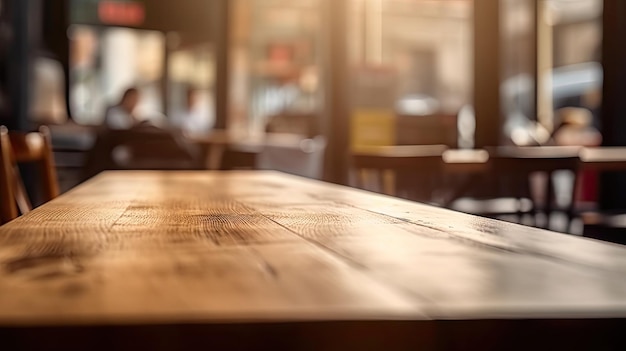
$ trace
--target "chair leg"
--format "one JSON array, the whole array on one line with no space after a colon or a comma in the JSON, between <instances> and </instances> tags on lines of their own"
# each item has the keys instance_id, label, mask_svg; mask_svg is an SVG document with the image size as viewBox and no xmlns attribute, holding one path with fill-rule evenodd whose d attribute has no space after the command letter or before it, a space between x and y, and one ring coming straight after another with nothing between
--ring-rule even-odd
<instances>
[{"instance_id":1,"label":"chair leg","mask_svg":"<svg viewBox=\"0 0 626 351\"><path fill-rule=\"evenodd\" d=\"M379 172L379 184L381 188L382 193L392 196L397 196L395 173L389 170Z\"/></svg>"},{"instance_id":2,"label":"chair leg","mask_svg":"<svg viewBox=\"0 0 626 351\"><path fill-rule=\"evenodd\" d=\"M360 189L366 189L364 188L365 184L365 179L366 175L365 172L367 172L363 169L357 169L356 172L356 187Z\"/></svg>"},{"instance_id":3,"label":"chair leg","mask_svg":"<svg viewBox=\"0 0 626 351\"><path fill-rule=\"evenodd\" d=\"M14 173L14 180L15 184L14 186L15 192L14 196L19 210L22 215L26 214L31 211L32 205L28 197L26 189L19 175L19 171L15 167L13 171Z\"/></svg>"},{"instance_id":4,"label":"chair leg","mask_svg":"<svg viewBox=\"0 0 626 351\"><path fill-rule=\"evenodd\" d=\"M523 224L524 218L526 213L527 213L524 209L524 204L523 202L524 198L530 198L530 177L528 174L517 179L516 176L513 180L515 185L516 190L515 194L516 198L516 205L517 209L516 218L517 223Z\"/></svg>"},{"instance_id":5,"label":"chair leg","mask_svg":"<svg viewBox=\"0 0 626 351\"><path fill-rule=\"evenodd\" d=\"M537 226L537 205L535 201L535 197L533 196L532 185L532 180L531 175L526 176L525 189L525 197L531 200L531 207L529 211L531 218L531 225L533 226Z\"/></svg>"},{"instance_id":6,"label":"chair leg","mask_svg":"<svg viewBox=\"0 0 626 351\"><path fill-rule=\"evenodd\" d=\"M572 187L571 197L570 202L567 209L567 229L566 227L567 232L572 232L574 218L575 220L576 202L577 198L576 198L578 187L579 179L579 175L577 171L574 171L574 177Z\"/></svg>"},{"instance_id":7,"label":"chair leg","mask_svg":"<svg viewBox=\"0 0 626 351\"><path fill-rule=\"evenodd\" d=\"M551 226L551 216L553 211L552 206L555 201L556 197L554 192L553 176L553 172L547 172L546 195L545 211L546 219L546 223L545 228L550 230Z\"/></svg>"}]
</instances>

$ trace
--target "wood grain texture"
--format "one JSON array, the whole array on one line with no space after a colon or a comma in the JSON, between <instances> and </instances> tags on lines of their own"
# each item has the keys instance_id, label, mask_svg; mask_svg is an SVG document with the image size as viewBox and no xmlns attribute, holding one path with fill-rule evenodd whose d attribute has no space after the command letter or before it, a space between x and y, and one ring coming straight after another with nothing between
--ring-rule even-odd
<instances>
[{"instance_id":1,"label":"wood grain texture","mask_svg":"<svg viewBox=\"0 0 626 351\"><path fill-rule=\"evenodd\" d=\"M462 214L366 192L270 172L106 172L61 197L0 228L0 326L23 325L151 325L184 323L389 320L421 321L447 319L626 317L626 248Z\"/></svg>"}]
</instances>

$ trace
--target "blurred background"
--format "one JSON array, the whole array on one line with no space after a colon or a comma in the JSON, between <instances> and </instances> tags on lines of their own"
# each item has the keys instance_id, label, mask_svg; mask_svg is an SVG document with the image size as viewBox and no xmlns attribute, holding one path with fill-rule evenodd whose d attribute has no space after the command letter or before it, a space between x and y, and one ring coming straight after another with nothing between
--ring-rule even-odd
<instances>
[{"instance_id":1,"label":"blurred background","mask_svg":"<svg viewBox=\"0 0 626 351\"><path fill-rule=\"evenodd\" d=\"M0 0L0 123L12 130L30 130L42 124L50 125L61 189L66 191L104 169L273 169L454 208L460 198L507 197L506 193L484 194L486 175L477 176L470 163L481 165L496 154L489 147L626 146L626 106L621 95L626 91L622 22L626 17L626 5L617 0L89 0ZM620 173L603 174L567 169L542 176L531 175L530 194L554 180L555 202L571 202L583 209L626 209L626 183ZM421 166L362 178L359 168L394 168L369 164L360 167L360 156L397 157L435 152L433 146L443 147L440 155L453 149L447 158L463 166L449 174L424 172ZM122 98L130 87L140 94L131 112L135 121L145 122L167 135L169 142L155 140L155 131L136 130L108 149L103 146L109 109L124 105ZM517 191L517 184L494 187ZM432 146L429 150L397 147ZM534 208L539 196L528 195ZM482 151L467 155L457 150ZM462 210L480 213L469 206Z\"/></svg>"}]
</instances>

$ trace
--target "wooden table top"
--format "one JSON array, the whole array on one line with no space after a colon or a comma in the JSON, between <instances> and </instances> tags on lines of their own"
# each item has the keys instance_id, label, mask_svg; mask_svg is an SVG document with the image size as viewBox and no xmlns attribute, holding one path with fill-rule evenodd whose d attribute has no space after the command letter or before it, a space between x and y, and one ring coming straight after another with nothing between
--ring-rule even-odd
<instances>
[{"instance_id":1,"label":"wooden table top","mask_svg":"<svg viewBox=\"0 0 626 351\"><path fill-rule=\"evenodd\" d=\"M509 157L522 159L555 160L570 158L580 158L580 166L584 169L603 171L626 171L626 147L593 147L559 146L527 147L506 146L493 148L488 151L481 149L445 149L442 155L446 170L455 173L473 173L490 171L489 165L490 157ZM356 154L369 154L379 156L431 156L441 151L441 146L433 145L393 145L395 146L361 148L355 151Z\"/></svg>"},{"instance_id":2,"label":"wooden table top","mask_svg":"<svg viewBox=\"0 0 626 351\"><path fill-rule=\"evenodd\" d=\"M626 317L626 248L454 212L361 191L271 172L106 172L0 229L0 325L143 324L202 323L257 321L398 320L518 318Z\"/></svg>"},{"instance_id":3,"label":"wooden table top","mask_svg":"<svg viewBox=\"0 0 626 351\"><path fill-rule=\"evenodd\" d=\"M491 168L489 162L490 158L489 154L486 150L478 149L454 149L445 151L442 156L444 163L445 171L449 173L458 173L462 174L467 173L482 173L487 171Z\"/></svg>"},{"instance_id":4,"label":"wooden table top","mask_svg":"<svg viewBox=\"0 0 626 351\"><path fill-rule=\"evenodd\" d=\"M578 158L582 147L574 146L530 146L526 147L514 146L501 146L488 150L492 157L510 157L524 159L551 159L574 158Z\"/></svg>"},{"instance_id":5,"label":"wooden table top","mask_svg":"<svg viewBox=\"0 0 626 351\"><path fill-rule=\"evenodd\" d=\"M409 158L413 157L417 158L422 157L439 157L449 148L444 145L391 145L389 146L361 146L355 147L351 154L356 155L360 155L384 157L394 157L401 158L405 157Z\"/></svg>"},{"instance_id":6,"label":"wooden table top","mask_svg":"<svg viewBox=\"0 0 626 351\"><path fill-rule=\"evenodd\" d=\"M280 133L269 133L255 134L237 133L225 130L215 130L205 135L186 134L186 138L191 142L202 145L216 145L248 149L252 152L260 152L265 145L285 147L299 147L303 139L307 137L298 134Z\"/></svg>"},{"instance_id":7,"label":"wooden table top","mask_svg":"<svg viewBox=\"0 0 626 351\"><path fill-rule=\"evenodd\" d=\"M584 148L581 152L580 157L583 164L584 168L602 171L626 171L626 147L594 147L592 148Z\"/></svg>"}]
</instances>

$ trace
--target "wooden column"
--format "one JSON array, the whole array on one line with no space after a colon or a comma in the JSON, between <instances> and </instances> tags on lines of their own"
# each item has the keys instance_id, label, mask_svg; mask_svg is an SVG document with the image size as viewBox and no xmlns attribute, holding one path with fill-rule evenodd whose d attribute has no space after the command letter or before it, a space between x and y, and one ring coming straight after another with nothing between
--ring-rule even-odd
<instances>
[{"instance_id":1,"label":"wooden column","mask_svg":"<svg viewBox=\"0 0 626 351\"><path fill-rule=\"evenodd\" d=\"M543 19L547 14L549 4L545 1L541 0L535 0L535 17L536 39L536 70L535 79L537 115L538 121L551 132L554 130L554 113L552 72L554 64L553 45L553 28Z\"/></svg>"},{"instance_id":2,"label":"wooden column","mask_svg":"<svg viewBox=\"0 0 626 351\"><path fill-rule=\"evenodd\" d=\"M54 1L43 1L42 35L43 49L50 52L63 66L65 83L64 90L65 99L68 116L70 116L71 111L69 105L70 79L69 69L70 51L69 41L67 32L70 24L69 4L69 0L56 0Z\"/></svg>"},{"instance_id":3,"label":"wooden column","mask_svg":"<svg viewBox=\"0 0 626 351\"><path fill-rule=\"evenodd\" d=\"M601 116L603 137L605 146L626 146L626 64L626 47L623 39L626 35L626 0L604 0L603 29L603 49L602 60L604 71L603 104ZM600 205L604 210L621 209L626 209L626 174L607 174L602 176L600 183Z\"/></svg>"},{"instance_id":4,"label":"wooden column","mask_svg":"<svg viewBox=\"0 0 626 351\"><path fill-rule=\"evenodd\" d=\"M323 121L323 131L328 141L325 166L325 180L339 184L348 184L349 158L350 122L349 80L348 47L348 33L347 23L349 14L348 9L349 1L324 0L322 6L322 19L325 30L323 40L323 51L325 58L322 66L325 70L325 101L326 105Z\"/></svg>"},{"instance_id":5,"label":"wooden column","mask_svg":"<svg viewBox=\"0 0 626 351\"><path fill-rule=\"evenodd\" d=\"M12 35L8 63L9 87L9 95L11 103L11 120L7 123L9 128L13 130L27 130L29 126L28 116L30 101L31 65L31 54L33 47L32 43L33 35L31 28L31 18L33 10L33 2L24 0L12 0L10 3Z\"/></svg>"},{"instance_id":6,"label":"wooden column","mask_svg":"<svg viewBox=\"0 0 626 351\"><path fill-rule=\"evenodd\" d=\"M489 0L474 0L474 7L474 106L476 118L476 124L475 143L476 147L496 146L500 143L502 114L500 93L501 77L501 60L500 9L499 1Z\"/></svg>"},{"instance_id":7,"label":"wooden column","mask_svg":"<svg viewBox=\"0 0 626 351\"><path fill-rule=\"evenodd\" d=\"M215 51L216 68L215 83L215 112L216 120L215 129L226 129L228 122L229 100L229 91L230 87L229 80L230 59L229 50L230 17L231 13L230 9L232 5L229 0L216 0L214 3L213 19L214 23L213 40Z\"/></svg>"}]
</instances>

